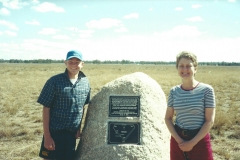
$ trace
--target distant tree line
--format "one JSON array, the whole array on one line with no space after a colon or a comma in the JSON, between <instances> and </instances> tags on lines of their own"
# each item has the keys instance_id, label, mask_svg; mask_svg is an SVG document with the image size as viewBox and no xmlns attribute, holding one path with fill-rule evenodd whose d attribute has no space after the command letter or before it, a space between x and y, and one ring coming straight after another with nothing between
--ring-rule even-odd
<instances>
[{"instance_id":1,"label":"distant tree line","mask_svg":"<svg viewBox=\"0 0 240 160\"><path fill-rule=\"evenodd\" d=\"M92 60L90 61L84 61L85 63L98 64L145 64L162 65L175 65L175 61L168 61L170 62L162 61L135 61L125 60L117 61L119 60L112 61L108 60L104 61L96 60ZM64 60L60 60L44 59L25 60L17 59L12 59L8 60L0 59L0 63L37 63L41 64L58 63L64 63ZM199 62L199 65L214 66L240 66L240 62Z\"/></svg>"},{"instance_id":2,"label":"distant tree line","mask_svg":"<svg viewBox=\"0 0 240 160\"><path fill-rule=\"evenodd\" d=\"M8 60L0 59L0 63L62 63L65 61L63 60L57 60L45 59L41 59L27 60L16 59L12 59Z\"/></svg>"}]
</instances>

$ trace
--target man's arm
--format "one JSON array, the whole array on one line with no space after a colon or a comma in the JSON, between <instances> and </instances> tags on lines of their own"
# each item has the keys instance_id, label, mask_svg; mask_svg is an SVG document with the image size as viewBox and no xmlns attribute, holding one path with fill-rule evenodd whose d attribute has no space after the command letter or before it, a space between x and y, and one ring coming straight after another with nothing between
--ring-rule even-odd
<instances>
[{"instance_id":1,"label":"man's arm","mask_svg":"<svg viewBox=\"0 0 240 160\"><path fill-rule=\"evenodd\" d=\"M42 114L43 119L43 123L44 139L44 147L49 150L55 150L55 144L50 134L49 126L50 118L50 108L43 106L43 116Z\"/></svg>"},{"instance_id":2,"label":"man's arm","mask_svg":"<svg viewBox=\"0 0 240 160\"><path fill-rule=\"evenodd\" d=\"M85 123L86 113L87 115L88 104L85 104L83 108L83 113L80 125L78 130L76 134L76 138L80 138L81 136L82 131L84 127Z\"/></svg>"}]
</instances>

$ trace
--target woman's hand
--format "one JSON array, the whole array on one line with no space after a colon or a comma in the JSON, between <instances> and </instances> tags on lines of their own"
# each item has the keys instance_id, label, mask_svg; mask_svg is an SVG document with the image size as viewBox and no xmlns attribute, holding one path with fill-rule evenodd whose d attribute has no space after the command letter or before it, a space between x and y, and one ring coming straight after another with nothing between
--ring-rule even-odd
<instances>
[{"instance_id":1,"label":"woman's hand","mask_svg":"<svg viewBox=\"0 0 240 160\"><path fill-rule=\"evenodd\" d=\"M178 144L180 149L183 151L187 151L185 152L190 151L191 151L194 146L195 145L190 142L192 141L184 141Z\"/></svg>"}]
</instances>

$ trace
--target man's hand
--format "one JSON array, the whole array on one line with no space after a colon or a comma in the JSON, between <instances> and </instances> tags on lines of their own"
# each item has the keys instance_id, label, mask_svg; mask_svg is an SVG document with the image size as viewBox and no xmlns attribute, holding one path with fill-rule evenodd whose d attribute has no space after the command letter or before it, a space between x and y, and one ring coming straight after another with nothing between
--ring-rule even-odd
<instances>
[{"instance_id":1,"label":"man's hand","mask_svg":"<svg viewBox=\"0 0 240 160\"><path fill-rule=\"evenodd\" d=\"M48 150L55 150L55 143L53 139L51 138L53 137L44 137L44 147Z\"/></svg>"},{"instance_id":2,"label":"man's hand","mask_svg":"<svg viewBox=\"0 0 240 160\"><path fill-rule=\"evenodd\" d=\"M80 135L80 131L77 131L76 135L75 136L76 139L80 138L81 134Z\"/></svg>"}]
</instances>

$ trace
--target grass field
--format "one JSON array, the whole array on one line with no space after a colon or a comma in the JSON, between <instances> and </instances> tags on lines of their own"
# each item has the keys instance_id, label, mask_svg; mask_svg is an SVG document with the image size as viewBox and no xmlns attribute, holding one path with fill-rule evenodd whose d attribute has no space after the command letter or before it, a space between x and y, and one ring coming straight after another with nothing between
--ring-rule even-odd
<instances>
[{"instance_id":1,"label":"grass field","mask_svg":"<svg viewBox=\"0 0 240 160\"><path fill-rule=\"evenodd\" d=\"M0 64L0 114L0 159L9 160L28 160L39 159L38 154L42 136L42 106L36 102L40 92L47 79L53 75L63 72L65 68L64 64ZM200 65L196 75L196 79L202 82L212 85L215 91L216 97L216 116L215 123L211 132L212 142L215 160L240 160L240 86L240 67L201 66ZM169 91L171 87L180 83L181 81L174 66L148 65L109 65L85 64L83 71L88 77L90 81L92 89L92 97L101 89L104 84L124 75L136 72L143 72L157 81L161 86L167 97Z\"/></svg>"}]
</instances>

